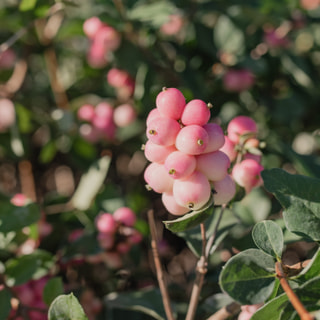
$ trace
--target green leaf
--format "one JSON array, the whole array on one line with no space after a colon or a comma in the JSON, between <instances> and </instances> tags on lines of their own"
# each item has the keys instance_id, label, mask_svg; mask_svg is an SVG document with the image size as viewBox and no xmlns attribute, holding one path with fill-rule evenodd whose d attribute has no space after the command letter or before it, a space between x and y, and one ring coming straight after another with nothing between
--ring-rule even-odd
<instances>
[{"instance_id":1,"label":"green leaf","mask_svg":"<svg viewBox=\"0 0 320 320\"><path fill-rule=\"evenodd\" d=\"M28 11L34 9L34 8L36 4L37 0L23 0L20 2L19 9L21 11Z\"/></svg>"},{"instance_id":2,"label":"green leaf","mask_svg":"<svg viewBox=\"0 0 320 320\"><path fill-rule=\"evenodd\" d=\"M25 255L15 258L8 260L5 265L6 269L5 274L7 286L14 286L22 284L32 279L39 279L47 274L54 264L53 258L51 254L43 250L37 250L31 254Z\"/></svg>"},{"instance_id":3,"label":"green leaf","mask_svg":"<svg viewBox=\"0 0 320 320\"><path fill-rule=\"evenodd\" d=\"M11 302L10 302L12 297L10 291L7 290L7 289L4 289L0 290L0 319L7 319L10 313L11 307Z\"/></svg>"},{"instance_id":4,"label":"green leaf","mask_svg":"<svg viewBox=\"0 0 320 320\"><path fill-rule=\"evenodd\" d=\"M57 152L57 148L56 143L54 140L50 140L47 144L42 147L39 157L39 160L43 163L48 163L53 160Z\"/></svg>"},{"instance_id":5,"label":"green leaf","mask_svg":"<svg viewBox=\"0 0 320 320\"><path fill-rule=\"evenodd\" d=\"M78 186L71 200L74 207L80 210L87 210L90 206L93 200L99 191L103 184L106 176L108 172L111 160L111 157L107 156L103 156L103 157L94 162L86 173L82 176Z\"/></svg>"},{"instance_id":6,"label":"green leaf","mask_svg":"<svg viewBox=\"0 0 320 320\"><path fill-rule=\"evenodd\" d=\"M283 215L287 228L292 232L300 235L304 235L316 241L320 241L320 180L315 178L306 177L306 176L290 174L281 169L272 169L262 171L262 176L264 183L266 189L275 195L285 210Z\"/></svg>"},{"instance_id":7,"label":"green leaf","mask_svg":"<svg viewBox=\"0 0 320 320\"><path fill-rule=\"evenodd\" d=\"M266 253L274 257L278 260L280 260L282 254L283 248L283 236L282 229L275 222L268 220L259 223L255 225L252 231L252 236L254 241L258 248L262 249Z\"/></svg>"},{"instance_id":8,"label":"green leaf","mask_svg":"<svg viewBox=\"0 0 320 320\"><path fill-rule=\"evenodd\" d=\"M88 320L88 319L84 312L82 307L75 296L71 293L68 295L61 295L56 298L52 303L49 309L48 314L48 320Z\"/></svg>"},{"instance_id":9,"label":"green leaf","mask_svg":"<svg viewBox=\"0 0 320 320\"><path fill-rule=\"evenodd\" d=\"M1 207L0 214L0 232L8 233L6 232L21 230L23 227L28 226L36 222L40 219L40 210L37 204L33 203L29 204L25 206L16 206L7 201L3 202L0 202Z\"/></svg>"},{"instance_id":10,"label":"green leaf","mask_svg":"<svg viewBox=\"0 0 320 320\"><path fill-rule=\"evenodd\" d=\"M211 197L207 204L201 209L199 210L192 211L174 220L171 220L163 221L164 225L165 223L166 228L173 232L180 232L189 229L198 225L204 221L209 217L212 215L213 207L213 197Z\"/></svg>"},{"instance_id":11,"label":"green leaf","mask_svg":"<svg viewBox=\"0 0 320 320\"><path fill-rule=\"evenodd\" d=\"M45 303L49 306L53 302L55 298L62 294L63 294L64 290L62 279L61 277L56 277L49 279L45 286L43 292L43 299Z\"/></svg>"},{"instance_id":12,"label":"green leaf","mask_svg":"<svg viewBox=\"0 0 320 320\"><path fill-rule=\"evenodd\" d=\"M301 281L305 281L309 280L314 277L319 276L320 272L320 248L319 248L312 258L310 262L308 264L297 277L297 279Z\"/></svg>"},{"instance_id":13,"label":"green leaf","mask_svg":"<svg viewBox=\"0 0 320 320\"><path fill-rule=\"evenodd\" d=\"M105 302L108 308L113 309L122 309L136 311L141 312L148 315L153 318L158 320L162 320L166 319L163 307L161 295L160 291L157 289L146 289L133 292L119 293L112 293L108 294L105 298Z\"/></svg>"},{"instance_id":14,"label":"green leaf","mask_svg":"<svg viewBox=\"0 0 320 320\"><path fill-rule=\"evenodd\" d=\"M249 304L249 305L264 302L272 293L274 288L276 275L274 271L275 261L271 256L257 249L248 249L236 255L228 260L220 275L220 285L223 291L230 295L234 299L244 305Z\"/></svg>"}]
</instances>

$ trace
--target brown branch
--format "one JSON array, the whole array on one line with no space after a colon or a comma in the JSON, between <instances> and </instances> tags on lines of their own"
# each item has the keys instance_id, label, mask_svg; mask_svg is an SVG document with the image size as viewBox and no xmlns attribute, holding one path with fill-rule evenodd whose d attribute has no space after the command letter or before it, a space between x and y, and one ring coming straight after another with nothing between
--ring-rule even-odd
<instances>
[{"instance_id":1,"label":"brown branch","mask_svg":"<svg viewBox=\"0 0 320 320\"><path fill-rule=\"evenodd\" d=\"M233 302L222 308L208 318L207 320L223 320L227 319L232 316L236 314L240 311L240 306L238 303L234 302Z\"/></svg>"},{"instance_id":2,"label":"brown branch","mask_svg":"<svg viewBox=\"0 0 320 320\"><path fill-rule=\"evenodd\" d=\"M200 294L203 286L205 275L207 272L207 268L206 245L206 232L205 227L203 223L201 223L200 226L201 230L202 244L202 253L200 258L197 264L196 271L196 278L193 287L190 300L189 307L187 313L186 320L193 320L194 318L199 301Z\"/></svg>"},{"instance_id":3,"label":"brown branch","mask_svg":"<svg viewBox=\"0 0 320 320\"><path fill-rule=\"evenodd\" d=\"M19 170L20 181L21 187L21 192L34 202L38 201L37 200L35 184L34 175L33 176L32 166L31 162L28 160L24 160L20 161L18 166Z\"/></svg>"},{"instance_id":4,"label":"brown branch","mask_svg":"<svg viewBox=\"0 0 320 320\"><path fill-rule=\"evenodd\" d=\"M286 293L290 301L294 308L297 312L302 320L312 320L314 319L306 309L292 289L289 284L287 280L281 264L280 262L276 262L275 266L277 277L279 278L281 286Z\"/></svg>"},{"instance_id":5,"label":"brown branch","mask_svg":"<svg viewBox=\"0 0 320 320\"><path fill-rule=\"evenodd\" d=\"M157 244L157 236L155 223L153 214L153 210L149 210L148 213L148 219L150 228L151 236L151 244L152 252L156 270L157 277L164 307L166 315L168 320L174 320L173 313L171 308L170 299L165 281L165 278L163 273L162 266L160 260Z\"/></svg>"}]
</instances>

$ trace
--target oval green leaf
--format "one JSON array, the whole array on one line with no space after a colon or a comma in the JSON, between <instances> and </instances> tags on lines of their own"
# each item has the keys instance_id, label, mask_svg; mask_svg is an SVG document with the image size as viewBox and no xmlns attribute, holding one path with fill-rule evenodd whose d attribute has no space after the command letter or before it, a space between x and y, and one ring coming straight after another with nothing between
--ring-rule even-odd
<instances>
[{"instance_id":1,"label":"oval green leaf","mask_svg":"<svg viewBox=\"0 0 320 320\"><path fill-rule=\"evenodd\" d=\"M265 302L272 293L274 288L276 276L274 270L275 263L273 257L257 249L248 249L236 255L227 262L220 275L220 285L223 291L230 295L235 300L244 305L250 305Z\"/></svg>"},{"instance_id":2,"label":"oval green leaf","mask_svg":"<svg viewBox=\"0 0 320 320\"><path fill-rule=\"evenodd\" d=\"M46 284L43 291L43 299L45 303L49 306L54 300L55 298L64 293L64 291L63 282L61 277L53 277L55 278L50 279Z\"/></svg>"},{"instance_id":3,"label":"oval green leaf","mask_svg":"<svg viewBox=\"0 0 320 320\"><path fill-rule=\"evenodd\" d=\"M252 236L254 241L258 248L259 248L266 253L274 257L278 260L280 260L282 254L283 246L283 236L282 229L275 222L268 220L257 223L254 227L252 231Z\"/></svg>"}]
</instances>

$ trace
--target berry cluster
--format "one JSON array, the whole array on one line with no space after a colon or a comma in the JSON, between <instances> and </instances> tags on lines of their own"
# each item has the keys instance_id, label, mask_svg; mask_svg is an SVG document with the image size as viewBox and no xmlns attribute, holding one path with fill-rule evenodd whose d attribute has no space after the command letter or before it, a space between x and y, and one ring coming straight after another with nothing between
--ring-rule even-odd
<instances>
[{"instance_id":1,"label":"berry cluster","mask_svg":"<svg viewBox=\"0 0 320 320\"><path fill-rule=\"evenodd\" d=\"M227 155L219 149L224 145L224 134L222 129L218 124L208 123L211 114L209 109L213 106L199 99L194 99L187 103L181 91L175 88L165 88L158 95L156 99L156 108L152 109L147 118L147 128L146 133L148 140L144 147L145 156L151 162L145 170L144 177L148 188L162 194L163 204L170 213L176 215L182 215L191 210L197 210L203 207L209 200L213 190L214 203L218 205L225 203L232 199L235 193L235 183L227 173L230 166L230 161Z\"/></svg>"},{"instance_id":2,"label":"berry cluster","mask_svg":"<svg viewBox=\"0 0 320 320\"><path fill-rule=\"evenodd\" d=\"M15 122L16 117L15 108L13 103L10 99L2 98L4 99L0 99L0 132L3 132L8 130L8 128L12 126Z\"/></svg>"},{"instance_id":3,"label":"berry cluster","mask_svg":"<svg viewBox=\"0 0 320 320\"><path fill-rule=\"evenodd\" d=\"M121 41L121 37L119 33L112 27L105 23L101 21L98 17L94 16L86 20L83 25L83 30L87 37L90 39L91 43L87 58L89 65L95 68L100 68L105 66L109 61L109 57L111 53L117 49L120 45Z\"/></svg>"},{"instance_id":4,"label":"berry cluster","mask_svg":"<svg viewBox=\"0 0 320 320\"><path fill-rule=\"evenodd\" d=\"M105 250L109 252L116 252L122 254L126 253L130 250L132 246L141 242L142 236L134 227L136 220L136 215L130 208L126 207L119 207L113 214L109 213L102 213L98 215L95 222L98 232L98 240L101 247Z\"/></svg>"},{"instance_id":5,"label":"berry cluster","mask_svg":"<svg viewBox=\"0 0 320 320\"><path fill-rule=\"evenodd\" d=\"M83 105L78 109L77 114L79 120L85 122L80 125L79 131L82 137L90 142L95 143L101 140L107 140L109 141L114 139L117 127L124 127L132 123L136 118L136 112L133 106L128 103L122 104L114 108L110 103L106 102L101 102L95 106L88 104Z\"/></svg>"},{"instance_id":6,"label":"berry cluster","mask_svg":"<svg viewBox=\"0 0 320 320\"><path fill-rule=\"evenodd\" d=\"M264 168L261 164L261 153L259 149L260 143L256 137L257 135L257 124L252 118L245 116L238 116L231 120L228 125L227 130L228 134L225 137L225 143L221 150L228 155L231 162L236 162L232 169L232 176L236 183L245 189L248 194L253 188L261 185L262 181L260 173Z\"/></svg>"}]
</instances>

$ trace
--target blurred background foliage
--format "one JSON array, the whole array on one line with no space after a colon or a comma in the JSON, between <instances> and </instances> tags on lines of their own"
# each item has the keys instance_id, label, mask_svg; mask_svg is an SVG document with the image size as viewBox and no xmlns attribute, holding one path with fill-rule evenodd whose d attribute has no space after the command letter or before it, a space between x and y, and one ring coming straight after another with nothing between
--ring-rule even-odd
<instances>
[{"instance_id":1,"label":"blurred background foliage","mask_svg":"<svg viewBox=\"0 0 320 320\"><path fill-rule=\"evenodd\" d=\"M265 168L280 167L292 172L320 178L320 108L320 7L318 1L231 0L227 1L186 0L180 1L90 0L86 1L2 0L0 4L0 51L13 50L13 63L5 64L0 53L0 97L12 100L15 106L17 120L14 125L0 133L0 180L1 202L6 203L15 193L23 193L39 205L41 214L33 212L24 225L45 220L53 229L44 236L40 235L39 224L8 233L2 229L0 255L3 266L12 258L41 249L50 253L57 266L53 273L62 277L68 291L84 292L89 289L100 299L106 296L104 311L91 317L120 319L127 314L119 309L125 300L128 306L134 297L123 296L123 302L107 294L139 290L157 283L150 258L149 235L146 213L152 207L155 211L163 260L174 300L182 303L182 310L188 300L196 259L192 252L197 252L197 235L190 233L178 237L163 228L161 221L170 217L163 207L158 194L146 191L142 174L147 162L140 147L145 141L145 119L150 110L155 107L155 98L163 87L176 87L182 91L188 100L198 98L213 103L212 119L226 129L228 122L236 115L248 115L258 123L260 140L265 144L263 162ZM221 305L217 280L221 265L232 255L242 249L254 246L249 232L255 223L271 216L279 217L280 206L262 187L241 200L235 201L232 210L226 210L221 229L221 242L216 253L212 256L202 298L204 302L198 319L212 313ZM111 212L122 206L129 206L139 217L135 226L144 235L144 241L122 257L120 263L113 266L112 257L97 258L102 251L96 240L95 218L100 211ZM136 109L137 119L127 127L117 128L115 139L90 142L79 133L81 122L77 116L77 110L84 104L96 104L106 100L115 107L129 101ZM94 16L117 30L121 38L121 45L114 51L108 53L108 61L103 67L93 67L87 60L90 42L83 30L84 21ZM135 86L133 94L125 99L107 81L107 73L112 67L127 71L134 80ZM288 233L286 255L291 263L308 256L308 243L289 245L296 238ZM245 69L252 77L248 82L243 75L227 80L227 73ZM179 17L179 23L172 32L161 29L174 16ZM70 242L67 237L78 228L85 231L80 241ZM145 293L162 313L156 291L153 295ZM25 282L34 276L32 272L20 281ZM24 246L29 238L35 241L29 247ZM138 314L131 319L145 319Z\"/></svg>"}]
</instances>

